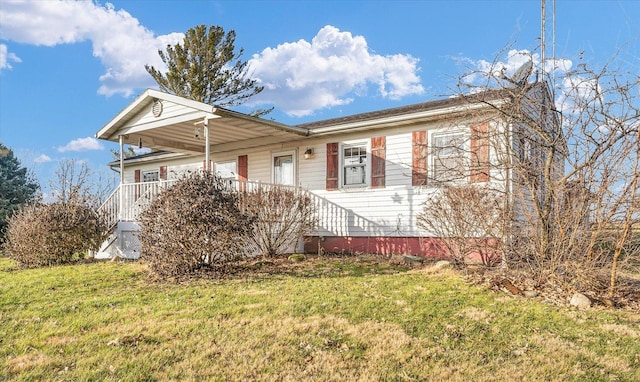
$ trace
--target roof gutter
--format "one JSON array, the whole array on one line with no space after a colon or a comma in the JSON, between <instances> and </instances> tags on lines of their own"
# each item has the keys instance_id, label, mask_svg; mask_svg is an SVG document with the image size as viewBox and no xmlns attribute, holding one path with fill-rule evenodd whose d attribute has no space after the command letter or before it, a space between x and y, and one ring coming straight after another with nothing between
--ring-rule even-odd
<instances>
[{"instance_id":1,"label":"roof gutter","mask_svg":"<svg viewBox=\"0 0 640 382\"><path fill-rule=\"evenodd\" d=\"M410 114L398 115L380 119L369 120L336 125L316 128L311 130L311 136L327 135L347 131L351 132L363 130L380 128L401 123L407 121L413 122L418 119L423 120L427 120L436 118L445 115L457 114L482 109L487 107L487 103L479 103L470 105L458 106L454 106L442 109L442 108L424 111ZM497 105L507 102L506 100L498 100Z\"/></svg>"},{"instance_id":2,"label":"roof gutter","mask_svg":"<svg viewBox=\"0 0 640 382\"><path fill-rule=\"evenodd\" d=\"M279 130L292 133L303 136L310 136L310 131L309 129L296 126L291 126L272 121L267 120L260 118L233 111L226 109L213 107L212 113L221 117L232 117L248 121L260 123Z\"/></svg>"}]
</instances>

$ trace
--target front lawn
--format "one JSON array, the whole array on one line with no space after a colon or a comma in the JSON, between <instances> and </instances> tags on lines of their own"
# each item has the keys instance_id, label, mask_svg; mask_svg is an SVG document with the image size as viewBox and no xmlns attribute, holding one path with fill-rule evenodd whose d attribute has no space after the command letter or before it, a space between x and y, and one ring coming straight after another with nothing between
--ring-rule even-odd
<instances>
[{"instance_id":1,"label":"front lawn","mask_svg":"<svg viewBox=\"0 0 640 382\"><path fill-rule=\"evenodd\" d=\"M177 284L148 279L141 262L101 262L32 270L17 270L11 261L0 257L0 380L273 380L284 381L317 380L353 380L566 381L640 381L640 313L598 309L579 311L556 307L471 286L452 270L413 269L370 258L307 259L278 272L270 261L255 263L252 272L236 274L214 281L191 281Z\"/></svg>"}]
</instances>

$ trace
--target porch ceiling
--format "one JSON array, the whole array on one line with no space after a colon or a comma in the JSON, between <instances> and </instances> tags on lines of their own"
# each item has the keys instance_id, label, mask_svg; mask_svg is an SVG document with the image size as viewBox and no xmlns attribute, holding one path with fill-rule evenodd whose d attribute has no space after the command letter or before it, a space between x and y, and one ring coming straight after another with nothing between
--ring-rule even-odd
<instances>
[{"instance_id":1,"label":"porch ceiling","mask_svg":"<svg viewBox=\"0 0 640 382\"><path fill-rule=\"evenodd\" d=\"M147 90L97 133L97 138L115 142L119 142L119 136L123 136L124 143L137 146L141 140L142 146L153 149L187 153L205 153L205 141L203 121L207 117L209 130L211 152L218 152L242 148L250 148L268 144L285 142L301 138L310 134L308 129L285 125L197 102L153 90ZM153 104L157 100L161 100L167 110L159 117L151 117ZM195 133L199 128L199 136Z\"/></svg>"},{"instance_id":2,"label":"porch ceiling","mask_svg":"<svg viewBox=\"0 0 640 382\"><path fill-rule=\"evenodd\" d=\"M267 124L228 116L218 116L214 118L208 115L208 123L211 148L211 152L217 152L231 150L238 148L250 148L266 144L284 142L300 138L302 134L280 130ZM174 152L205 153L205 142L203 122L205 115L199 117L146 129L136 129L124 130L124 142L133 145L138 145L141 138L143 147ZM112 141L118 142L117 134ZM199 130L199 136L196 136L196 130Z\"/></svg>"}]
</instances>

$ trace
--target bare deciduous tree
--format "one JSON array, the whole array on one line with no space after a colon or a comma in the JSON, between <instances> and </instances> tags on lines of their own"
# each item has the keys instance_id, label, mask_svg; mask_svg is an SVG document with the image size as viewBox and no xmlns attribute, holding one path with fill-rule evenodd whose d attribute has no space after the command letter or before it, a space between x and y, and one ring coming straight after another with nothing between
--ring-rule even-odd
<instances>
[{"instance_id":1,"label":"bare deciduous tree","mask_svg":"<svg viewBox=\"0 0 640 382\"><path fill-rule=\"evenodd\" d=\"M93 208L97 208L101 202L105 200L109 193L114 187L114 179L92 170L86 162L75 159L65 159L60 162L53 179L50 183L51 196L55 201L63 203L77 203L86 204Z\"/></svg>"},{"instance_id":2,"label":"bare deciduous tree","mask_svg":"<svg viewBox=\"0 0 640 382\"><path fill-rule=\"evenodd\" d=\"M636 74L626 72L613 61L596 71L583 64L563 75L557 98L550 92L544 75L535 83L519 82L505 74L503 65L496 59L489 69L467 75L463 79L483 77L482 84L461 82L461 89L469 99L478 102L478 94L490 87L497 88L507 102L498 102L490 97L481 101L496 114L491 118L505 129L491 129L489 136L493 150L492 167L501 169L498 181L511 182L513 187L505 195L510 228L502 239L510 245L508 263L520 267L524 266L541 277L558 276L572 285L594 285L602 269L609 269L608 294L614 297L621 258L638 260L638 246L633 244L637 233L634 229L639 217L637 212L640 168L639 126L640 122L639 85Z\"/></svg>"}]
</instances>

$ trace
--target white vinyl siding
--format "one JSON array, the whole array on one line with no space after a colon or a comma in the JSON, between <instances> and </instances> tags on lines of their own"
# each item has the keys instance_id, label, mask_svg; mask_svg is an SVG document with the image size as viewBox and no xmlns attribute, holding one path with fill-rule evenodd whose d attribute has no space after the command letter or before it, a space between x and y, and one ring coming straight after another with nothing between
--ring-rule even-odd
<instances>
[{"instance_id":1,"label":"white vinyl siding","mask_svg":"<svg viewBox=\"0 0 640 382\"><path fill-rule=\"evenodd\" d=\"M212 162L217 163L235 162L240 155L248 155L248 180L272 184L279 179L274 168L283 158L276 159L293 153L291 159L295 165L295 184L315 195L314 200L319 204L320 224L316 234L327 236L363 237L370 236L430 236L429 232L421 232L416 225L416 215L422 211L422 204L435 193L440 192L438 187L412 187L412 131L425 130L431 154L433 138L459 134L464 134L466 160L469 160L469 133L458 127L452 131L435 122L387 129L373 132L369 131L334 136L320 137L282 144L212 153ZM378 189L369 188L370 178L370 146L371 136L386 136L386 187ZM339 190L326 191L326 146L332 142L339 142ZM177 158L138 167L143 171L158 169L160 165L167 165L170 179L177 169L184 171L202 168L203 155L187 158ZM351 181L360 183L345 187L345 165L364 168L364 180L360 169L353 172L359 176ZM428 155L428 176L433 177L432 156ZM314 158L304 159L306 148L313 148ZM133 177L133 166L126 173L128 179ZM460 151L460 149L444 150L444 154ZM345 155L345 148L351 149Z\"/></svg>"}]
</instances>

